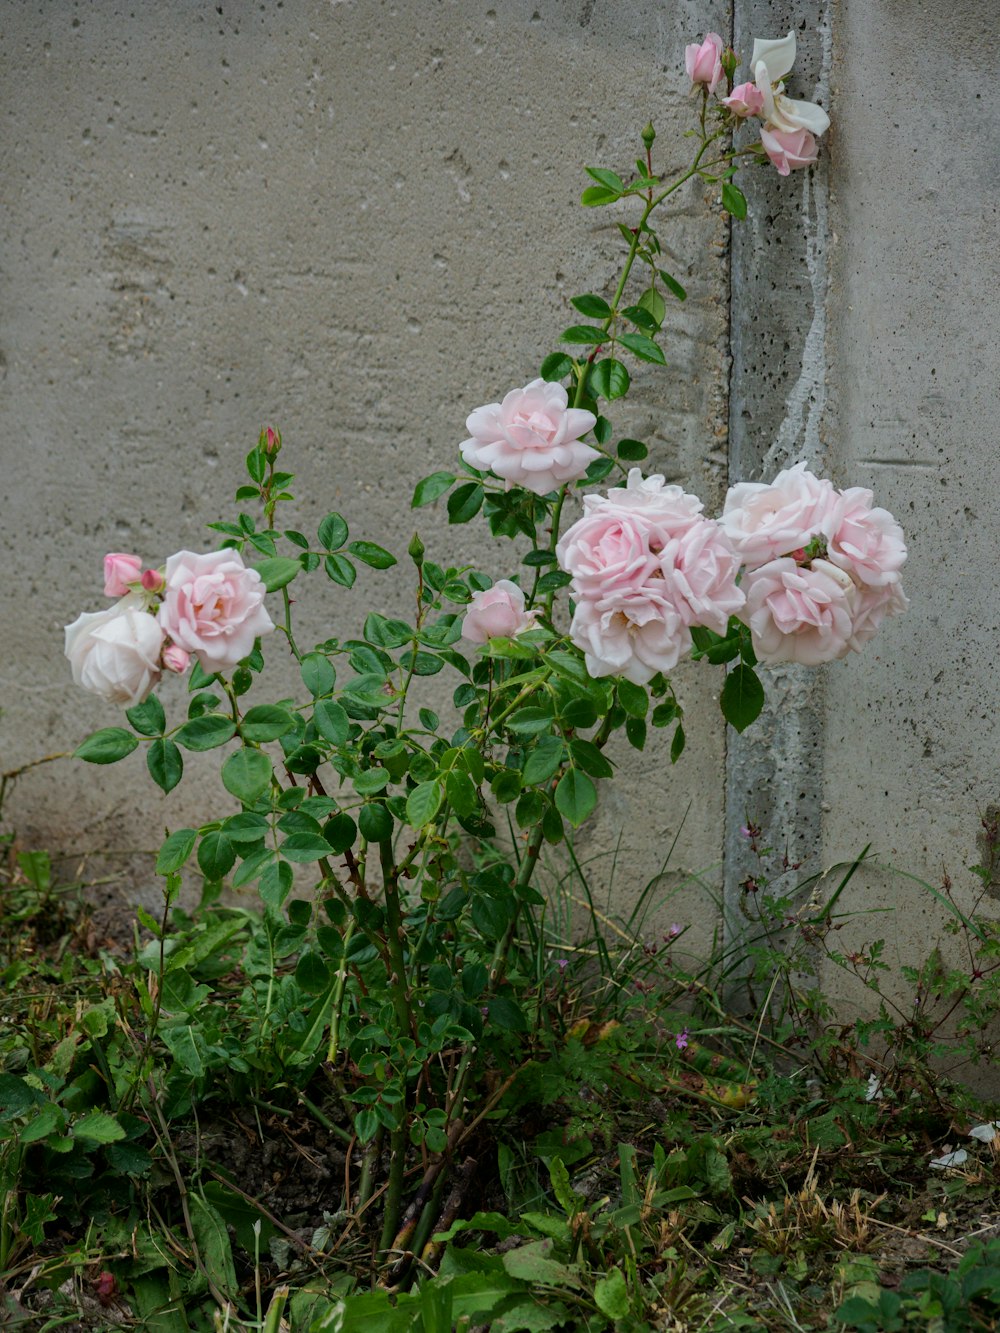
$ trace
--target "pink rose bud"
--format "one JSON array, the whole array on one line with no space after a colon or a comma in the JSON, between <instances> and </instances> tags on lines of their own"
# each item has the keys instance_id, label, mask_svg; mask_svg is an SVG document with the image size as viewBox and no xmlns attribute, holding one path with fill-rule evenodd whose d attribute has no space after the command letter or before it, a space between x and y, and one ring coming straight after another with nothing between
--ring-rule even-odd
<instances>
[{"instance_id":1,"label":"pink rose bud","mask_svg":"<svg viewBox=\"0 0 1000 1333\"><path fill-rule=\"evenodd\" d=\"M735 87L729 96L720 99L722 105L726 107L738 118L760 115L764 108L764 97L762 93L753 82L746 82Z\"/></svg>"},{"instance_id":2,"label":"pink rose bud","mask_svg":"<svg viewBox=\"0 0 1000 1333\"><path fill-rule=\"evenodd\" d=\"M124 553L109 553L104 558L104 576L105 582L104 591L106 596L118 598L125 596L129 591L128 584L139 581L142 565L141 557Z\"/></svg>"},{"instance_id":3,"label":"pink rose bud","mask_svg":"<svg viewBox=\"0 0 1000 1333\"><path fill-rule=\"evenodd\" d=\"M807 167L817 161L818 153L816 141L812 133L805 129L790 131L764 128L761 133L761 143L768 157L780 175L787 176L791 170Z\"/></svg>"},{"instance_id":4,"label":"pink rose bud","mask_svg":"<svg viewBox=\"0 0 1000 1333\"><path fill-rule=\"evenodd\" d=\"M709 91L713 92L725 76L721 60L723 45L722 39L718 34L709 32L701 44L691 44L686 47L685 58L686 71L693 84L706 84Z\"/></svg>"},{"instance_id":5,"label":"pink rose bud","mask_svg":"<svg viewBox=\"0 0 1000 1333\"><path fill-rule=\"evenodd\" d=\"M162 657L163 665L167 669L178 674L183 674L188 668L190 661L190 654L176 644L170 644L163 649Z\"/></svg>"},{"instance_id":6,"label":"pink rose bud","mask_svg":"<svg viewBox=\"0 0 1000 1333\"><path fill-rule=\"evenodd\" d=\"M160 571L152 569L147 569L142 573L141 580L141 585L144 590L149 593L159 593L164 588L164 579L163 575Z\"/></svg>"},{"instance_id":7,"label":"pink rose bud","mask_svg":"<svg viewBox=\"0 0 1000 1333\"><path fill-rule=\"evenodd\" d=\"M267 453L272 454L277 453L281 445L280 433L276 431L271 427L267 427L265 433L265 449Z\"/></svg>"}]
</instances>

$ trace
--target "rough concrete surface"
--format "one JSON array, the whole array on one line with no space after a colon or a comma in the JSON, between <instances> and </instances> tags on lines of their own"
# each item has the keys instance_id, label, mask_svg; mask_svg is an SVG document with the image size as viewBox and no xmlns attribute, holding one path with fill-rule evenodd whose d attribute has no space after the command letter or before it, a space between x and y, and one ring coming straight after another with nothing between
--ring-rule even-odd
<instances>
[{"instance_id":1,"label":"rough concrete surface","mask_svg":"<svg viewBox=\"0 0 1000 1333\"><path fill-rule=\"evenodd\" d=\"M133 5L104 0L7 3L3 26L5 215L2 253L7 575L0 590L4 631L2 768L76 745L90 729L118 722L117 711L71 687L60 628L81 610L103 607L100 567L105 550L136 550L153 563L177 548L211 549L206 522L229 515L243 455L265 420L280 424L298 481L294 525L309 532L328 509L342 509L354 531L400 551L418 521L431 556L442 561L474 560L496 577L510 572L502 548L484 548L481 530L448 528L442 512L408 513L413 484L425 472L454 465L468 412L530 379L572 313L568 297L611 281L622 245L607 217L578 207L585 163L629 168L643 123L653 117L672 166L680 166L692 108L683 67L683 44L708 29L730 30L726 3L665 4L660 0L429 0ZM671 311L667 371L643 369L622 424L651 442L653 463L717 507L725 487L728 353L728 225L692 185L664 235L670 264L691 294ZM581 837L581 855L598 858L627 830L612 892L626 906L680 828L674 867L703 868L721 861L723 735L717 713L718 670L703 668L680 677L690 739L684 762L671 771L663 738L627 768L597 825ZM154 848L163 833L219 807L212 755L165 801L148 780L139 754L104 770L67 762L34 770L17 783L8 814L24 838L70 852ZM352 595L320 582L302 593L300 642L355 631L372 604L401 613L411 594L385 574L365 573ZM161 690L169 711L181 712L184 686L171 680ZM611 874L596 860L594 890L606 902Z\"/></svg>"}]
</instances>

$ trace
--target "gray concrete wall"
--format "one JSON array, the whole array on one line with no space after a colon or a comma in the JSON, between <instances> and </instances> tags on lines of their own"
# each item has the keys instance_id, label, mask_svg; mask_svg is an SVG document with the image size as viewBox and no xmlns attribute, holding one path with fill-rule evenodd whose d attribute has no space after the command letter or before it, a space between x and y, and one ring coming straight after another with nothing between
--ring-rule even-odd
<instances>
[{"instance_id":1,"label":"gray concrete wall","mask_svg":"<svg viewBox=\"0 0 1000 1333\"><path fill-rule=\"evenodd\" d=\"M136 550L152 563L179 547L208 548L206 522L229 513L244 454L265 420L281 424L301 499L294 525L310 531L329 508L343 509L355 531L401 550L412 530L411 487L424 472L456 465L467 413L529 379L572 313L568 297L613 279L622 244L606 216L579 208L584 164L630 165L642 125L653 116L672 167L682 165L691 110L683 44L706 29L729 30L723 0L680 7L653 0L480 0L148 4L60 3L5 5L3 324L8 573L0 588L6 645L0 742L3 769L73 745L92 728L118 722L116 710L73 689L62 654L62 624L102 605L100 565L105 550ZM663 237L690 299L672 310L667 371L641 369L629 408L629 432L650 440L653 463L717 506L724 491L728 338L728 226L693 186ZM724 739L715 704L719 673L702 669L682 676L691 742L682 765L671 771L664 741L632 761L581 845L600 901L630 902L680 830L675 866L696 869L720 862ZM155 847L165 825L197 821L217 795L210 755L167 801L150 784L139 754L108 770L63 762L21 778L7 812L24 837L74 853ZM366 573L352 596L320 580L302 598L303 640L355 632L374 599L388 598L389 576ZM497 577L509 572L500 546L484 557L482 534L426 511L418 518L431 556L443 561L478 560ZM630 846L613 879L607 851L626 827ZM663 911L712 924L700 901ZM183 685L169 680L162 690L168 707L182 708ZM412 594L402 588L384 609L402 613ZM138 889L149 886L148 864L140 863Z\"/></svg>"},{"instance_id":2,"label":"gray concrete wall","mask_svg":"<svg viewBox=\"0 0 1000 1333\"><path fill-rule=\"evenodd\" d=\"M997 509L991 400L997 379L996 110L987 93L1000 49L1000 17L991 5L916 6L904 0L696 0L436 0L128 5L8 0L2 25L5 209L2 244L3 459L8 501L0 767L9 770L115 721L115 711L73 690L61 652L61 626L81 609L101 607L100 560L106 549L135 549L152 561L181 546L206 547L205 522L225 514L243 454L264 420L280 423L299 477L297 525L308 530L334 506L363 534L401 548L411 529L408 498L420 474L455 462L467 412L529 378L569 314L568 297L610 278L620 244L601 216L577 208L584 163L628 164L637 129L651 116L678 166L689 109L683 44L713 27L747 50L753 37L798 30L797 89L833 113L818 168L782 181L770 172L744 173L752 219L733 233L693 187L667 233L671 262L692 295L671 310L667 370L640 373L625 423L653 445L652 463L717 506L728 478L764 477L802 456L843 484L869 485L906 526L912 549L905 580L914 607L859 658L815 672L769 672L770 711L760 727L727 742L716 719L717 675L702 668L678 676L690 717L688 754L672 771L662 744L624 762L599 819L579 840L600 900L626 912L679 830L673 869L654 896L667 919L719 923L696 893L665 900L688 871L726 889L732 923L749 863L737 830L748 814L807 871L851 857L868 841L890 863L934 881L947 869L965 906L972 905L980 818L1000 795L992 735ZM35 769L18 782L8 813L25 838L73 853L154 848L164 826L196 819L216 793L209 763L165 803L134 758L108 771L66 763ZM859 877L848 907L899 903L903 911L858 928L889 934L895 958L913 962L942 921L903 879ZM391 581L371 573L353 594L319 586L302 601L305 638L348 632ZM484 558L480 535L425 512L418 521L432 554L506 573L501 548ZM164 694L179 710L184 688L170 681ZM127 892L149 888L148 860Z\"/></svg>"}]
</instances>

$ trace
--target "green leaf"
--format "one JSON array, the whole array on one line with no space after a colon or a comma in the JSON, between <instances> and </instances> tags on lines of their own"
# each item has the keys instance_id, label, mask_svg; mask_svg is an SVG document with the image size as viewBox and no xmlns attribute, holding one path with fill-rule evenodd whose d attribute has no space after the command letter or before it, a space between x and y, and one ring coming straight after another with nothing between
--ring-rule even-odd
<instances>
[{"instance_id":1,"label":"green leaf","mask_svg":"<svg viewBox=\"0 0 1000 1333\"><path fill-rule=\"evenodd\" d=\"M724 209L737 219L742 220L747 217L747 201L741 190L728 180L722 183L722 202Z\"/></svg>"},{"instance_id":2,"label":"green leaf","mask_svg":"<svg viewBox=\"0 0 1000 1333\"><path fill-rule=\"evenodd\" d=\"M607 169L592 167L585 167L586 173L601 186L620 195L625 192L625 185L621 178L614 172Z\"/></svg>"},{"instance_id":3,"label":"green leaf","mask_svg":"<svg viewBox=\"0 0 1000 1333\"><path fill-rule=\"evenodd\" d=\"M627 717L625 727L628 742L636 749L642 751L645 747L647 735L647 726L644 719L633 717Z\"/></svg>"},{"instance_id":4,"label":"green leaf","mask_svg":"<svg viewBox=\"0 0 1000 1333\"><path fill-rule=\"evenodd\" d=\"M623 438L618 442L617 451L619 458L629 461L643 461L648 455L648 448L643 442L629 438Z\"/></svg>"},{"instance_id":5,"label":"green leaf","mask_svg":"<svg viewBox=\"0 0 1000 1333\"><path fill-rule=\"evenodd\" d=\"M314 704L313 721L321 736L330 743L336 746L344 745L348 738L350 727L350 720L343 706L336 701L323 699Z\"/></svg>"},{"instance_id":6,"label":"green leaf","mask_svg":"<svg viewBox=\"0 0 1000 1333\"><path fill-rule=\"evenodd\" d=\"M347 588L352 587L356 579L356 567L347 557L336 554L326 555L323 562L325 571L331 580Z\"/></svg>"},{"instance_id":7,"label":"green leaf","mask_svg":"<svg viewBox=\"0 0 1000 1333\"><path fill-rule=\"evenodd\" d=\"M605 479L613 469L614 465L612 458L599 457L590 464L585 475L585 481L591 483L598 482Z\"/></svg>"},{"instance_id":8,"label":"green leaf","mask_svg":"<svg viewBox=\"0 0 1000 1333\"><path fill-rule=\"evenodd\" d=\"M605 299L597 295L591 294L584 294L571 299L571 305L587 318L610 319L613 313L611 308Z\"/></svg>"},{"instance_id":9,"label":"green leaf","mask_svg":"<svg viewBox=\"0 0 1000 1333\"><path fill-rule=\"evenodd\" d=\"M479 807L479 801L476 786L468 774L453 769L445 776L445 788L448 801L457 814L461 818L471 815Z\"/></svg>"},{"instance_id":10,"label":"green leaf","mask_svg":"<svg viewBox=\"0 0 1000 1333\"><path fill-rule=\"evenodd\" d=\"M661 279L665 285L672 293L676 297L681 301L685 301L687 297L687 293L685 289L674 277L664 270L659 269L658 272Z\"/></svg>"},{"instance_id":11,"label":"green leaf","mask_svg":"<svg viewBox=\"0 0 1000 1333\"><path fill-rule=\"evenodd\" d=\"M618 1320L626 1318L631 1310L626 1281L620 1269L612 1267L604 1277L597 1279L594 1290L594 1299L599 1308L609 1319Z\"/></svg>"},{"instance_id":12,"label":"green leaf","mask_svg":"<svg viewBox=\"0 0 1000 1333\"><path fill-rule=\"evenodd\" d=\"M586 207L597 207L615 202L621 197L619 192L602 186L592 186L585 189L581 196L581 204Z\"/></svg>"},{"instance_id":13,"label":"green leaf","mask_svg":"<svg viewBox=\"0 0 1000 1333\"><path fill-rule=\"evenodd\" d=\"M161 736L165 729L166 721L163 706L155 695L150 695L144 702L126 710L125 716L136 731L145 736Z\"/></svg>"},{"instance_id":14,"label":"green leaf","mask_svg":"<svg viewBox=\"0 0 1000 1333\"><path fill-rule=\"evenodd\" d=\"M685 747L686 739L685 733L682 725L679 721L672 738L670 753L671 763L676 763L682 754Z\"/></svg>"},{"instance_id":15,"label":"green leaf","mask_svg":"<svg viewBox=\"0 0 1000 1333\"><path fill-rule=\"evenodd\" d=\"M336 674L334 666L324 654L318 651L309 653L303 656L300 669L303 682L312 695L316 697L328 694L333 690L336 680Z\"/></svg>"},{"instance_id":16,"label":"green leaf","mask_svg":"<svg viewBox=\"0 0 1000 1333\"><path fill-rule=\"evenodd\" d=\"M552 1239L546 1239L508 1251L503 1256L504 1268L509 1275L534 1284L559 1287L578 1287L583 1284L576 1267L557 1262L550 1257L553 1247Z\"/></svg>"},{"instance_id":17,"label":"green leaf","mask_svg":"<svg viewBox=\"0 0 1000 1333\"><path fill-rule=\"evenodd\" d=\"M273 770L270 757L259 750L244 748L229 756L222 767L221 774L223 784L230 793L246 804L253 804L269 787Z\"/></svg>"},{"instance_id":18,"label":"green leaf","mask_svg":"<svg viewBox=\"0 0 1000 1333\"><path fill-rule=\"evenodd\" d=\"M176 742L188 749L197 752L207 751L226 743L235 734L236 726L232 718L218 713L208 713L187 722L175 733L174 738Z\"/></svg>"},{"instance_id":19,"label":"green leaf","mask_svg":"<svg viewBox=\"0 0 1000 1333\"><path fill-rule=\"evenodd\" d=\"M643 686L635 684L625 679L618 679L616 687L618 699L622 707L629 716L636 718L644 718L648 710L649 702L648 692Z\"/></svg>"},{"instance_id":20,"label":"green leaf","mask_svg":"<svg viewBox=\"0 0 1000 1333\"><path fill-rule=\"evenodd\" d=\"M654 335L658 332L659 326L651 314L642 305L636 305L625 308L620 314L634 324L642 331L650 335Z\"/></svg>"},{"instance_id":21,"label":"green leaf","mask_svg":"<svg viewBox=\"0 0 1000 1333\"><path fill-rule=\"evenodd\" d=\"M339 812L330 819L324 828L324 836L334 853L341 854L352 847L357 836L357 826L353 818L345 812Z\"/></svg>"},{"instance_id":22,"label":"green leaf","mask_svg":"<svg viewBox=\"0 0 1000 1333\"><path fill-rule=\"evenodd\" d=\"M370 1141L374 1136L379 1126L380 1122L378 1115L374 1107L366 1106L359 1110L354 1119L354 1128L360 1142L364 1144Z\"/></svg>"},{"instance_id":23,"label":"green leaf","mask_svg":"<svg viewBox=\"0 0 1000 1333\"><path fill-rule=\"evenodd\" d=\"M362 540L358 540L350 543L347 549L359 560L374 569L383 570L391 567L397 564L397 559L389 551L373 542Z\"/></svg>"},{"instance_id":24,"label":"green leaf","mask_svg":"<svg viewBox=\"0 0 1000 1333\"><path fill-rule=\"evenodd\" d=\"M460 486L449 496L447 505L450 524L458 524L468 522L478 513L484 501L485 493L483 486L477 482L468 482Z\"/></svg>"},{"instance_id":25,"label":"green leaf","mask_svg":"<svg viewBox=\"0 0 1000 1333\"><path fill-rule=\"evenodd\" d=\"M438 471L422 479L416 486L411 503L411 508L419 508L434 502L454 484L456 477L448 471Z\"/></svg>"},{"instance_id":26,"label":"green leaf","mask_svg":"<svg viewBox=\"0 0 1000 1333\"><path fill-rule=\"evenodd\" d=\"M66 1118L63 1110L52 1102L48 1102L41 1107L36 1117L27 1124L18 1134L19 1141L23 1144L33 1143L44 1139L53 1133L61 1134L64 1128Z\"/></svg>"},{"instance_id":27,"label":"green leaf","mask_svg":"<svg viewBox=\"0 0 1000 1333\"><path fill-rule=\"evenodd\" d=\"M150 746L147 752L147 768L153 780L166 794L179 784L183 773L183 758L178 748L173 741L166 739L156 739Z\"/></svg>"},{"instance_id":28,"label":"green leaf","mask_svg":"<svg viewBox=\"0 0 1000 1333\"><path fill-rule=\"evenodd\" d=\"M248 474L254 482L259 484L263 481L266 471L266 462L264 453L259 447L255 447L246 457L246 466Z\"/></svg>"},{"instance_id":29,"label":"green leaf","mask_svg":"<svg viewBox=\"0 0 1000 1333\"><path fill-rule=\"evenodd\" d=\"M320 955L313 951L307 951L301 955L295 969L295 979L297 984L308 993L316 995L320 994L326 989L330 982L330 973L326 963Z\"/></svg>"},{"instance_id":30,"label":"green leaf","mask_svg":"<svg viewBox=\"0 0 1000 1333\"><path fill-rule=\"evenodd\" d=\"M558 352L553 352L544 358L541 364L540 371L541 378L547 382L556 382L564 378L573 369L573 361L568 355Z\"/></svg>"},{"instance_id":31,"label":"green leaf","mask_svg":"<svg viewBox=\"0 0 1000 1333\"><path fill-rule=\"evenodd\" d=\"M306 832L292 833L281 845L279 849L281 855L289 861L303 863L311 862L330 855L331 850L330 843L322 835Z\"/></svg>"},{"instance_id":32,"label":"green leaf","mask_svg":"<svg viewBox=\"0 0 1000 1333\"><path fill-rule=\"evenodd\" d=\"M286 709L275 705L257 705L248 710L240 724L240 733L245 739L257 742L265 742L277 739L295 727L296 720L293 714Z\"/></svg>"},{"instance_id":33,"label":"green leaf","mask_svg":"<svg viewBox=\"0 0 1000 1333\"><path fill-rule=\"evenodd\" d=\"M571 344L586 345L599 345L606 339L607 335L603 329L593 326L577 325L566 328L560 336L560 341Z\"/></svg>"},{"instance_id":34,"label":"green leaf","mask_svg":"<svg viewBox=\"0 0 1000 1333\"><path fill-rule=\"evenodd\" d=\"M523 1032L528 1031L528 1024L520 1005L511 999L502 996L492 998L487 1005L489 1022L497 1028L504 1031ZM502 929L497 936L503 933Z\"/></svg>"},{"instance_id":35,"label":"green leaf","mask_svg":"<svg viewBox=\"0 0 1000 1333\"><path fill-rule=\"evenodd\" d=\"M199 843L197 859L200 869L209 880L221 880L235 864L236 854L235 849L226 834L218 830L214 830L203 835Z\"/></svg>"},{"instance_id":36,"label":"green leaf","mask_svg":"<svg viewBox=\"0 0 1000 1333\"><path fill-rule=\"evenodd\" d=\"M104 728L93 733L82 742L75 752L75 757L97 764L108 764L116 762L134 751L139 743L137 737L123 728Z\"/></svg>"},{"instance_id":37,"label":"green leaf","mask_svg":"<svg viewBox=\"0 0 1000 1333\"><path fill-rule=\"evenodd\" d=\"M765 698L763 686L752 668L740 663L728 673L720 698L720 706L726 719L741 734L759 715L763 707Z\"/></svg>"},{"instance_id":38,"label":"green leaf","mask_svg":"<svg viewBox=\"0 0 1000 1333\"><path fill-rule=\"evenodd\" d=\"M347 541L349 533L348 524L338 512L330 512L321 522L318 529L318 540L321 547L327 551L339 550Z\"/></svg>"},{"instance_id":39,"label":"green leaf","mask_svg":"<svg viewBox=\"0 0 1000 1333\"><path fill-rule=\"evenodd\" d=\"M409 794L406 803L406 814L408 823L413 827L419 829L431 821L437 813L443 801L442 783L437 779L421 783Z\"/></svg>"},{"instance_id":40,"label":"green leaf","mask_svg":"<svg viewBox=\"0 0 1000 1333\"><path fill-rule=\"evenodd\" d=\"M639 299L638 305L649 314L657 328L662 325L666 311L666 305L662 295L653 287L649 287Z\"/></svg>"},{"instance_id":41,"label":"green leaf","mask_svg":"<svg viewBox=\"0 0 1000 1333\"><path fill-rule=\"evenodd\" d=\"M197 830L185 828L176 831L168 836L160 849L155 866L156 873L162 875L170 874L178 870L189 858L197 837Z\"/></svg>"},{"instance_id":42,"label":"green leaf","mask_svg":"<svg viewBox=\"0 0 1000 1333\"><path fill-rule=\"evenodd\" d=\"M665 357L660 347L649 337L640 333L627 333L620 336L619 342L630 350L639 358L646 361L662 365L666 364Z\"/></svg>"},{"instance_id":43,"label":"green leaf","mask_svg":"<svg viewBox=\"0 0 1000 1333\"><path fill-rule=\"evenodd\" d=\"M593 395L606 398L610 401L623 397L628 391L630 384L630 375L624 364L613 358L603 358L594 364L589 372L588 381Z\"/></svg>"},{"instance_id":44,"label":"green leaf","mask_svg":"<svg viewBox=\"0 0 1000 1333\"><path fill-rule=\"evenodd\" d=\"M358 826L363 837L370 842L380 842L384 841L392 836L393 826L392 816L384 804L379 801L365 803L358 814Z\"/></svg>"},{"instance_id":45,"label":"green leaf","mask_svg":"<svg viewBox=\"0 0 1000 1333\"><path fill-rule=\"evenodd\" d=\"M289 584L302 570L302 565L298 559L289 557L275 557L265 560L254 566L265 586L267 592L273 592Z\"/></svg>"},{"instance_id":46,"label":"green leaf","mask_svg":"<svg viewBox=\"0 0 1000 1333\"><path fill-rule=\"evenodd\" d=\"M563 776L556 787L555 804L560 813L575 827L579 827L594 810L597 800L596 788L588 776L576 768L571 768Z\"/></svg>"},{"instance_id":47,"label":"green leaf","mask_svg":"<svg viewBox=\"0 0 1000 1333\"><path fill-rule=\"evenodd\" d=\"M561 737L550 735L540 737L536 746L529 752L523 768L523 781L527 784L536 785L548 781L559 768L565 753L565 746Z\"/></svg>"},{"instance_id":48,"label":"green leaf","mask_svg":"<svg viewBox=\"0 0 1000 1333\"><path fill-rule=\"evenodd\" d=\"M71 1125L71 1131L74 1138L86 1140L97 1143L111 1143L126 1138L126 1131L112 1115L95 1109Z\"/></svg>"},{"instance_id":49,"label":"green leaf","mask_svg":"<svg viewBox=\"0 0 1000 1333\"><path fill-rule=\"evenodd\" d=\"M228 1230L225 1221L209 1203L195 1191L190 1191L189 1198L191 1225L194 1232L202 1265L213 1284L224 1296L234 1297L239 1291Z\"/></svg>"}]
</instances>

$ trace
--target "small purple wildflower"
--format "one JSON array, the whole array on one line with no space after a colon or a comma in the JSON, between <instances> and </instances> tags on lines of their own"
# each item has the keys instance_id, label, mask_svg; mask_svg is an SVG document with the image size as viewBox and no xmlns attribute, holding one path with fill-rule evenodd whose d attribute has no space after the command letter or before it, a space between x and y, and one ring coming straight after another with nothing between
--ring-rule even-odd
<instances>
[{"instance_id":1,"label":"small purple wildflower","mask_svg":"<svg viewBox=\"0 0 1000 1333\"><path fill-rule=\"evenodd\" d=\"M688 1047L689 1043L689 1036L687 1028L685 1028L675 1037L675 1044L678 1050L682 1051Z\"/></svg>"}]
</instances>

